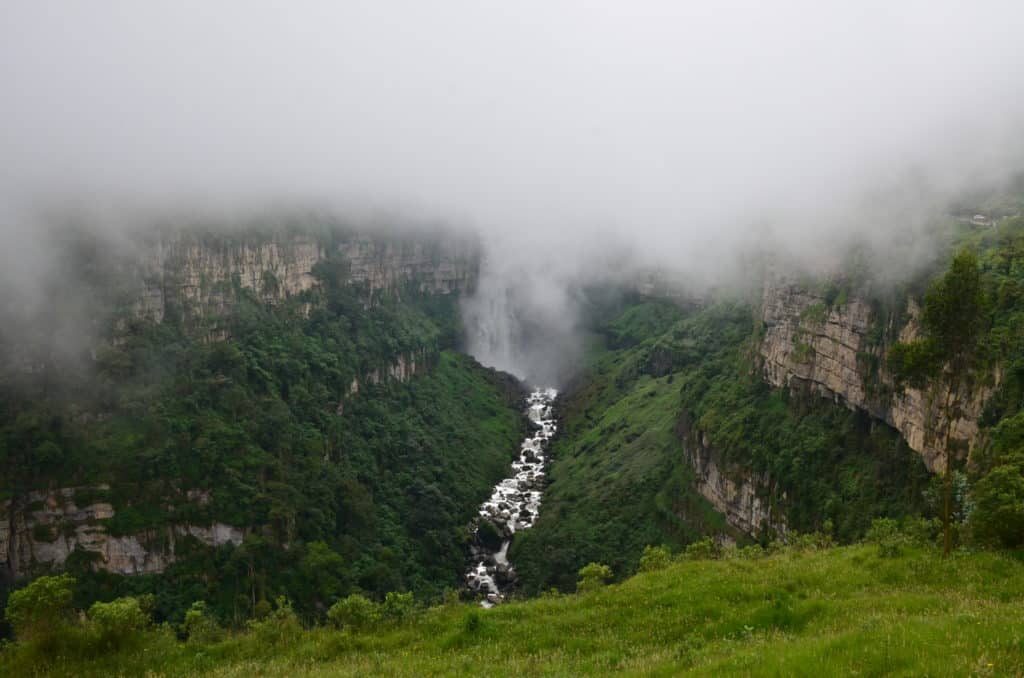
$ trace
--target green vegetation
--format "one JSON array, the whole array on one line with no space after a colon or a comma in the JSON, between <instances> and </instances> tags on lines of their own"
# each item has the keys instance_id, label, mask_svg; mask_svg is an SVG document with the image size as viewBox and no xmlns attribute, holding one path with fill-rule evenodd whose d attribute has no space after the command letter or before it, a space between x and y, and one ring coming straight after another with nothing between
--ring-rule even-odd
<instances>
[{"instance_id":1,"label":"green vegetation","mask_svg":"<svg viewBox=\"0 0 1024 678\"><path fill-rule=\"evenodd\" d=\"M895 345L896 356L893 361L896 375L911 374L918 382L927 375L933 387L944 391L939 410L946 424L941 448L945 451L943 518L944 554L948 556L952 548L953 451L950 446L953 421L962 416L962 386L967 384L980 360L979 340L989 325L988 302L976 256L969 250L963 250L954 257L949 271L935 281L925 296L921 321L924 337L913 342Z\"/></svg>"},{"instance_id":2,"label":"green vegetation","mask_svg":"<svg viewBox=\"0 0 1024 678\"><path fill-rule=\"evenodd\" d=\"M591 563L580 569L577 584L577 592L583 593L597 589L602 587L612 580L613 572L609 566L598 563Z\"/></svg>"},{"instance_id":3,"label":"green vegetation","mask_svg":"<svg viewBox=\"0 0 1024 678\"><path fill-rule=\"evenodd\" d=\"M95 637L85 635L89 622L67 622L56 632L59 639L44 656L30 641L8 646L0 655L0 672L7 675L102 676L110 675L219 676L265 675L269 676L600 675L618 671L628 675L798 675L1019 675L1024 669L1024 563L1003 553L956 553L948 560L904 534L905 543L896 554L882 554L876 544L824 549L813 546L814 539L772 551L726 549L719 560L681 560L615 585L601 586L587 593L551 596L484 610L455 602L416 611L399 620L379 618L358 629L322 627L303 631L285 604L249 629L214 642L177 641L171 628L156 626L142 632L130 649L97 652Z\"/></svg>"},{"instance_id":4,"label":"green vegetation","mask_svg":"<svg viewBox=\"0 0 1024 678\"><path fill-rule=\"evenodd\" d=\"M648 301L632 304L611 319L597 320L597 329L604 338L603 350L593 351L588 369L560 404L561 430L552 450L551 481L537 525L514 540L511 555L527 593L536 594L553 586L570 592L575 585L574 573L589 562L607 563L619 577L636 572L644 545L662 542L677 550L706 535L726 533L743 540L694 489L694 477L685 452L708 442L729 467L772 479L761 491L791 528L810 532L831 524L836 538L845 543L862 537L875 516L900 517L925 510L922 494L930 478L918 455L910 450L894 430L874 424L868 416L828 403L815 394L795 395L768 387L751 369L750 353L756 333L750 306L723 302L688 312L666 302ZM772 530L764 529L762 539L772 539Z\"/></svg>"},{"instance_id":5,"label":"green vegetation","mask_svg":"<svg viewBox=\"0 0 1024 678\"><path fill-rule=\"evenodd\" d=\"M14 377L0 382L0 496L24 508L30 491L78 487L66 503L110 502L116 515L102 521L110 535L138 535L146 549L167 553L172 537L177 560L161 574L126 577L94 571L95 553L76 551L66 566L78 579L74 601L81 607L120 596L154 594L156 619L180 622L195 601L206 601L205 615L237 626L284 594L304 620L321 620L334 601L359 592L378 599L393 591L408 591L429 600L460 583L466 527L493 484L504 474L522 435L519 383L451 350L458 332L457 299L403 289L368 308L334 261L317 268L323 287L271 305L237 286L222 313L181 322L172 315L159 324L122 317L118 338L98 355L94 372L53 381L37 377L23 382ZM246 530L243 544L210 549L173 526L207 526L219 522ZM399 358L417 361L419 375L402 384L385 374ZM76 527L67 522L36 530L49 541ZM210 341L204 327L226 332L226 339Z\"/></svg>"},{"instance_id":6,"label":"green vegetation","mask_svg":"<svg viewBox=\"0 0 1024 678\"><path fill-rule=\"evenodd\" d=\"M618 576L634 572L645 544L668 542L678 546L707 532L724 529L724 519L692 490L692 471L684 461L676 430L680 409L680 395L673 376L651 376L670 366L673 356L662 351L662 337L681 316L681 311L670 303L648 302L628 307L621 315L603 325L605 345L621 347L595 352L593 362L579 382L570 388L570 399L559 402L560 432L552 447L552 462L540 517L532 529L516 536L510 553L525 592L533 595L554 586L564 591L575 590L577 571L590 562L607 563Z\"/></svg>"},{"instance_id":7,"label":"green vegetation","mask_svg":"<svg viewBox=\"0 0 1024 678\"><path fill-rule=\"evenodd\" d=\"M875 516L899 517L922 510L921 493L929 477L918 455L909 449L893 429L875 424L867 415L834 405L817 395L770 388L750 367L750 309L725 305L711 308L684 321L675 329L676 335L699 345L706 358L677 377L689 431L688 444L697 444L696 432L703 432L711 448L721 453L726 462L771 479L772 486L765 491L773 506L779 507L789 526L804 531L817 531L831 521L836 539L846 542L861 537Z\"/></svg>"},{"instance_id":8,"label":"green vegetation","mask_svg":"<svg viewBox=\"0 0 1024 678\"><path fill-rule=\"evenodd\" d=\"M966 535L979 543L1010 548L1020 546L1024 514L1024 386L1024 217L1001 220L997 228L963 229L955 243L959 249L948 271L936 276L923 296L922 336L919 340L893 345L887 365L899 380L920 387L926 384L945 421L961 415L964 398L983 387L996 387L980 421L982 444L973 450L967 472L969 490L959 499L954 487L967 450L950 449L943 491L943 513L966 519ZM947 449L952 448L948 426L928 433L943 440ZM946 532L947 550L957 538L954 524Z\"/></svg>"},{"instance_id":9,"label":"green vegetation","mask_svg":"<svg viewBox=\"0 0 1024 678\"><path fill-rule=\"evenodd\" d=\"M28 492L45 487L76 487L75 503L111 502L117 514L104 525L112 535L141 535L157 549L175 525L222 522L247 528L243 543L212 549L178 533L175 561L163 574L123 577L97 572L84 551L67 561L72 577L41 577L10 594L5 617L17 640L0 651L0 671L15 674L315 675L554 674L832 675L1010 675L1024 673L1024 560L1020 553L953 550L951 546L1024 548L1024 221L1009 220L995 233L966 233L949 270L921 284L920 340L894 344L902 311L894 299L872 300L885 314L859 361L874 378L888 346L887 369L905 383L930 387L946 419L959 415L963 395L981 386L994 387L970 467L951 466L939 483L893 429L799 387L772 389L757 371L756 348L762 334L750 304L721 301L694 308L602 290L591 299L585 367L557 403L560 425L539 521L514 539L510 555L521 581L512 603L487 611L458 602L468 523L495 480L502 476L522 434L518 383L452 351L459 321L453 300L403 290L367 308L338 261L318 266L319 290L271 305L236 285L224 316L197 320L187 312L160 325L131 322L100 357L93 379L49 384L28 395L15 383L0 388L0 443L4 498L38 511ZM713 460L723 478L753 485L771 513L752 535L742 534L699 494L690 456ZM867 281L829 280L800 321L820 324ZM430 366L408 382L378 378L400 355ZM35 538L53 542L70 527L37 526ZM793 358L809 361L813 348L796 335ZM943 516L947 560L934 548ZM274 297L278 280L264 275L262 295ZM487 522L481 538L500 541ZM228 336L213 342L203 328Z\"/></svg>"}]
</instances>

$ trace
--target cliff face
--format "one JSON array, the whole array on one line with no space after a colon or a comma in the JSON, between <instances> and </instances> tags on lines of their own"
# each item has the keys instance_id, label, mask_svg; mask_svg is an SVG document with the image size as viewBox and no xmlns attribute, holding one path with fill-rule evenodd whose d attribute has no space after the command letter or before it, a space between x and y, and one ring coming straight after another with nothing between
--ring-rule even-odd
<instances>
[{"instance_id":1,"label":"cliff face","mask_svg":"<svg viewBox=\"0 0 1024 678\"><path fill-rule=\"evenodd\" d=\"M95 259L88 262L94 268L110 273L86 292L128 304L131 316L153 320L217 318L237 302L236 289L250 290L262 301L272 305L317 289L321 279L313 272L323 263L330 284L350 285L355 296L367 308L378 304L384 297L412 292L445 295L470 291L476 283L479 261L477 241L454 236L424 235L315 234L282 230L271 233L202 234L192 231L149 233L147 238L114 248L111 243L89 240ZM98 569L120 574L159 573L176 560L183 538L209 546L242 543L244 529L216 522L208 525L174 524L138 533L112 535L106 527L121 507L90 499L97 488L49 488L42 483L33 491L16 487L14 500L0 503L0 571L16 575L59 569L75 551L84 552ZM332 405L340 415L346 402L368 386L393 381L404 382L430 368L436 358L435 348L420 348L381 358L380 366L358 375ZM207 338L224 339L227 333L215 322L201 325ZM112 342L117 343L117 329L128 318L121 312ZM18 369L17 374L33 377L32 370ZM105 311L96 314L98 325L105 321ZM309 295L309 303L317 303L318 295Z\"/></svg>"},{"instance_id":2,"label":"cliff face","mask_svg":"<svg viewBox=\"0 0 1024 678\"><path fill-rule=\"evenodd\" d=\"M447 294L470 290L476 282L479 260L476 242L455 236L415 239L411 237L377 238L364 234L341 237L332 244L308 234L276 234L260 238L249 236L200 236L185 232L160 238L146 247L136 265L136 275L142 285L133 309L136 315L162 322L172 308L191 315L204 316L223 312L230 303L234 286L252 291L265 301L272 303L312 289L319 284L313 272L316 265L329 259L339 264L345 279L338 282L355 285L370 306L384 296L409 286L428 294Z\"/></svg>"},{"instance_id":3,"label":"cliff face","mask_svg":"<svg viewBox=\"0 0 1024 678\"><path fill-rule=\"evenodd\" d=\"M229 302L233 285L254 291L268 302L292 296L315 286L316 280L312 274L313 267L327 256L324 247L310 236L297 236L258 243L241 240L222 240L204 243L193 237L182 235L178 237L158 240L139 262L139 274L142 280L142 289L135 307L135 313L161 323L171 307L200 315L223 311Z\"/></svg>"},{"instance_id":4,"label":"cliff face","mask_svg":"<svg viewBox=\"0 0 1024 678\"><path fill-rule=\"evenodd\" d=\"M768 499L769 479L741 468L730 466L717 451L711 447L705 435L698 431L684 431L683 440L684 453L696 477L696 489L726 520L730 526L749 536L756 538L762 535L775 533L783 536L786 531L785 518L771 506Z\"/></svg>"},{"instance_id":5,"label":"cliff face","mask_svg":"<svg viewBox=\"0 0 1024 678\"><path fill-rule=\"evenodd\" d=\"M176 545L181 539L192 538L205 545L241 544L244 535L241 529L216 522L208 526L178 525L131 535L113 536L108 533L105 523L116 514L111 504L104 502L76 503L77 488L62 488L49 492L29 492L26 506L12 508L10 500L0 506L0 568L4 568L14 576L45 571L62 567L70 555L78 551L92 558L96 569L124 575L159 573L176 560Z\"/></svg>"},{"instance_id":6,"label":"cliff face","mask_svg":"<svg viewBox=\"0 0 1024 678\"><path fill-rule=\"evenodd\" d=\"M437 355L423 349L406 354L399 355L394 362L385 367L372 370L360 377L353 378L350 384L344 400L351 398L359 394L360 390L368 385L376 385L389 382L405 382L415 376L428 370ZM344 401L338 404L336 412L341 415L344 411Z\"/></svg>"},{"instance_id":7,"label":"cliff face","mask_svg":"<svg viewBox=\"0 0 1024 678\"><path fill-rule=\"evenodd\" d=\"M763 363L764 378L772 385L796 390L807 389L848 407L863 410L898 430L912 449L919 453L930 470L939 471L945 468L945 452L942 448L943 432L951 425L951 441L973 448L978 442L978 420L991 389L980 387L963 391L963 416L949 423L940 414L942 394L906 387L901 393L895 389L893 377L885 368L888 346L885 342L872 342L872 329L879 323L903 340L913 339L917 335L919 310L911 300L903 327L896 327L897 319L893 317L877 318L866 301L853 295L839 303L828 304L824 294L784 280L766 282L763 293L761 312L764 332L757 348Z\"/></svg>"}]
</instances>

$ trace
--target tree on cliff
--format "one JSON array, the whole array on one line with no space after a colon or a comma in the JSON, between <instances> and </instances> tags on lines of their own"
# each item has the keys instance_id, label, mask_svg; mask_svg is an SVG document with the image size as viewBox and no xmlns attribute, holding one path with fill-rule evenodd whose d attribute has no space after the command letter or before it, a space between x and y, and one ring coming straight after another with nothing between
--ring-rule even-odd
<instances>
[{"instance_id":1,"label":"tree on cliff","mask_svg":"<svg viewBox=\"0 0 1024 678\"><path fill-rule=\"evenodd\" d=\"M931 420L929 434L937 435L941 426L945 459L943 514L944 555L948 555L952 547L951 522L953 488L951 436L954 422L962 416L963 396L962 389L981 360L980 341L989 325L989 306L977 257L971 250L962 250L956 254L948 271L934 282L926 293L921 317L922 337L914 341L897 343L890 351L889 366L898 379L920 387L930 380L934 385L936 395L941 393L940 418Z\"/></svg>"}]
</instances>

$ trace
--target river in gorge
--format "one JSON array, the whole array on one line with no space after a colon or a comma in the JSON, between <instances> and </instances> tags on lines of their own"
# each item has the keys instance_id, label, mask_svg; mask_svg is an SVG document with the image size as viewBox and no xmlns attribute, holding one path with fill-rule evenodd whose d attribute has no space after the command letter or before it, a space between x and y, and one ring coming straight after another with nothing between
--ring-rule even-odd
<instances>
[{"instance_id":1,"label":"river in gorge","mask_svg":"<svg viewBox=\"0 0 1024 678\"><path fill-rule=\"evenodd\" d=\"M527 398L527 414L532 430L531 434L523 441L519 456L511 465L512 474L497 484L490 498L481 505L470 548L468 566L465 577L467 586L473 593L482 596L481 605L488 607L503 602L508 591L515 584L516 576L507 554L513 535L518 531L531 528L538 516L544 486L548 444L557 430L552 407L557 394L555 389L547 388L534 390ZM490 529L485 523L489 523L494 529Z\"/></svg>"}]
</instances>

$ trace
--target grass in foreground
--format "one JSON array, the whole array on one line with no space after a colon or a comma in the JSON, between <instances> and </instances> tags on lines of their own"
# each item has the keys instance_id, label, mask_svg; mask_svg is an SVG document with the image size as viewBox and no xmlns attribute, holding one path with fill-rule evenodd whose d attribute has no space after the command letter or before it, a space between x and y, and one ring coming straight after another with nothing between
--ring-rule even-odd
<instances>
[{"instance_id":1,"label":"grass in foreground","mask_svg":"<svg viewBox=\"0 0 1024 678\"><path fill-rule=\"evenodd\" d=\"M958 554L945 562L934 551L910 549L897 558L881 558L873 545L813 551L790 550L755 560L687 561L591 593L538 599L485 610L454 604L428 610L401 627L356 633L323 629L241 634L212 645L175 642L169 631L147 633L132 649L87 660L52 660L46 665L12 647L0 659L0 674L277 676L592 675L620 672L629 675L904 675L909 676L1024 675L1024 563L996 553Z\"/></svg>"}]
</instances>

